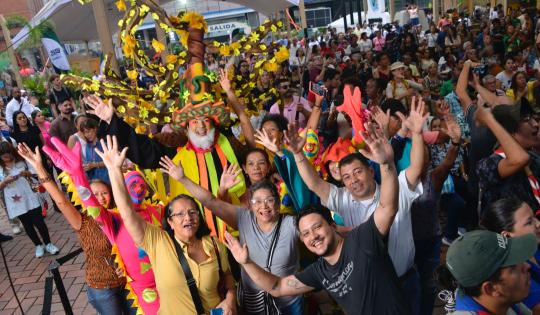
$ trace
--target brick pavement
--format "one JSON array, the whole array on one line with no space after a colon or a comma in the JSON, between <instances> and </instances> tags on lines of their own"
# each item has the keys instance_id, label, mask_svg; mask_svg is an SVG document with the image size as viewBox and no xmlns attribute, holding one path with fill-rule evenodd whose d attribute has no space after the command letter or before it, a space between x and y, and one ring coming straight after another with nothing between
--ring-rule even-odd
<instances>
[{"instance_id":1,"label":"brick pavement","mask_svg":"<svg viewBox=\"0 0 540 315\"><path fill-rule=\"evenodd\" d=\"M19 235L15 236L13 240L2 244L16 291L25 313L29 315L36 315L41 314L45 279L48 275L47 268L50 262L54 259L69 253L79 247L75 233L65 220L61 214L51 211L47 216L46 221L52 241L60 250L59 256L53 256L47 253L42 259L35 258L35 248L24 232ZM84 287L84 253L65 263L59 269L75 315L80 314L90 315L97 314L87 300L86 291ZM11 289L4 264L0 260L0 315L16 315L21 314ZM58 295L54 289L52 301L51 314L65 314ZM6 230L6 225L2 224L0 231L11 234L11 229Z\"/></svg>"}]
</instances>

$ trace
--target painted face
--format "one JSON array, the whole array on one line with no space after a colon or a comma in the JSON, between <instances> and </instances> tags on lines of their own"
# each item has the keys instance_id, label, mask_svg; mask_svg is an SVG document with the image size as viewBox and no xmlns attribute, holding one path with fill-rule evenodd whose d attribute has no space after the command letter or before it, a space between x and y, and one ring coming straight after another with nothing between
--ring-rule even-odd
<instances>
[{"instance_id":1,"label":"painted face","mask_svg":"<svg viewBox=\"0 0 540 315\"><path fill-rule=\"evenodd\" d=\"M132 203L137 205L141 205L146 196L147 192L147 187L146 183L144 179L140 173L136 171L131 171L124 176L126 185L131 199Z\"/></svg>"},{"instance_id":2,"label":"painted face","mask_svg":"<svg viewBox=\"0 0 540 315\"><path fill-rule=\"evenodd\" d=\"M191 132L199 136L206 136L207 132L211 129L213 128L211 119L208 117L196 117L198 118L191 119L188 124L188 127Z\"/></svg>"},{"instance_id":3,"label":"painted face","mask_svg":"<svg viewBox=\"0 0 540 315\"><path fill-rule=\"evenodd\" d=\"M308 160L313 161L317 156L318 155L320 146L318 136L313 130L309 129L306 134L306 144L304 145L303 152L305 156L306 156Z\"/></svg>"}]
</instances>

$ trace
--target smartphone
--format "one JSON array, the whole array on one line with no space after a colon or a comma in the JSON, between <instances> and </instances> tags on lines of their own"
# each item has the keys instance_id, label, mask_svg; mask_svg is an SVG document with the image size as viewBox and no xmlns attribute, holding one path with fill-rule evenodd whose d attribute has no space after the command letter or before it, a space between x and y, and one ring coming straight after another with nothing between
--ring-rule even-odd
<instances>
[{"instance_id":1,"label":"smartphone","mask_svg":"<svg viewBox=\"0 0 540 315\"><path fill-rule=\"evenodd\" d=\"M210 310L210 315L223 315L223 309L221 308L215 308Z\"/></svg>"},{"instance_id":2,"label":"smartphone","mask_svg":"<svg viewBox=\"0 0 540 315\"><path fill-rule=\"evenodd\" d=\"M480 65L482 66L477 66L472 69L473 73L477 74L482 77L486 75L487 73L487 66L485 65Z\"/></svg>"},{"instance_id":3,"label":"smartphone","mask_svg":"<svg viewBox=\"0 0 540 315\"><path fill-rule=\"evenodd\" d=\"M322 84L318 84L316 83L310 82L309 87L310 91L320 96L325 96L327 91L326 87Z\"/></svg>"}]
</instances>

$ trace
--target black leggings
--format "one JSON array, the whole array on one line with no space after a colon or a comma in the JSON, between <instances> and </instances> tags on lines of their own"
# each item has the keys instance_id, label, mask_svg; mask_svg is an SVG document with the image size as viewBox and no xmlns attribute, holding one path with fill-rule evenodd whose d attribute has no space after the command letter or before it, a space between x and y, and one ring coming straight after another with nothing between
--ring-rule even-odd
<instances>
[{"instance_id":1,"label":"black leggings","mask_svg":"<svg viewBox=\"0 0 540 315\"><path fill-rule=\"evenodd\" d=\"M50 239L49 232L41 212L41 207L38 207L29 211L26 213L19 216L18 217L22 224L27 234L34 244L36 246L41 245L45 245L50 243ZM37 228L43 240L43 244L39 238L34 228Z\"/></svg>"}]
</instances>

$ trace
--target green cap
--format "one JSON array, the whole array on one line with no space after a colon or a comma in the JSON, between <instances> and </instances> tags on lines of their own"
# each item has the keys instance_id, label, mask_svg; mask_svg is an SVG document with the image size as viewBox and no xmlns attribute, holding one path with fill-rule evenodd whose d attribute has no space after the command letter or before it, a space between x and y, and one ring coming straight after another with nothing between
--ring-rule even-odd
<instances>
[{"instance_id":1,"label":"green cap","mask_svg":"<svg viewBox=\"0 0 540 315\"><path fill-rule=\"evenodd\" d=\"M535 235L529 234L523 236L508 238L500 234L488 231L480 230L476 230L465 234L456 239L451 245L448 250L446 258L446 265L453 276L461 286L466 288L475 286L480 284L491 277L498 269L523 263L533 256L537 249L538 243Z\"/></svg>"}]
</instances>

